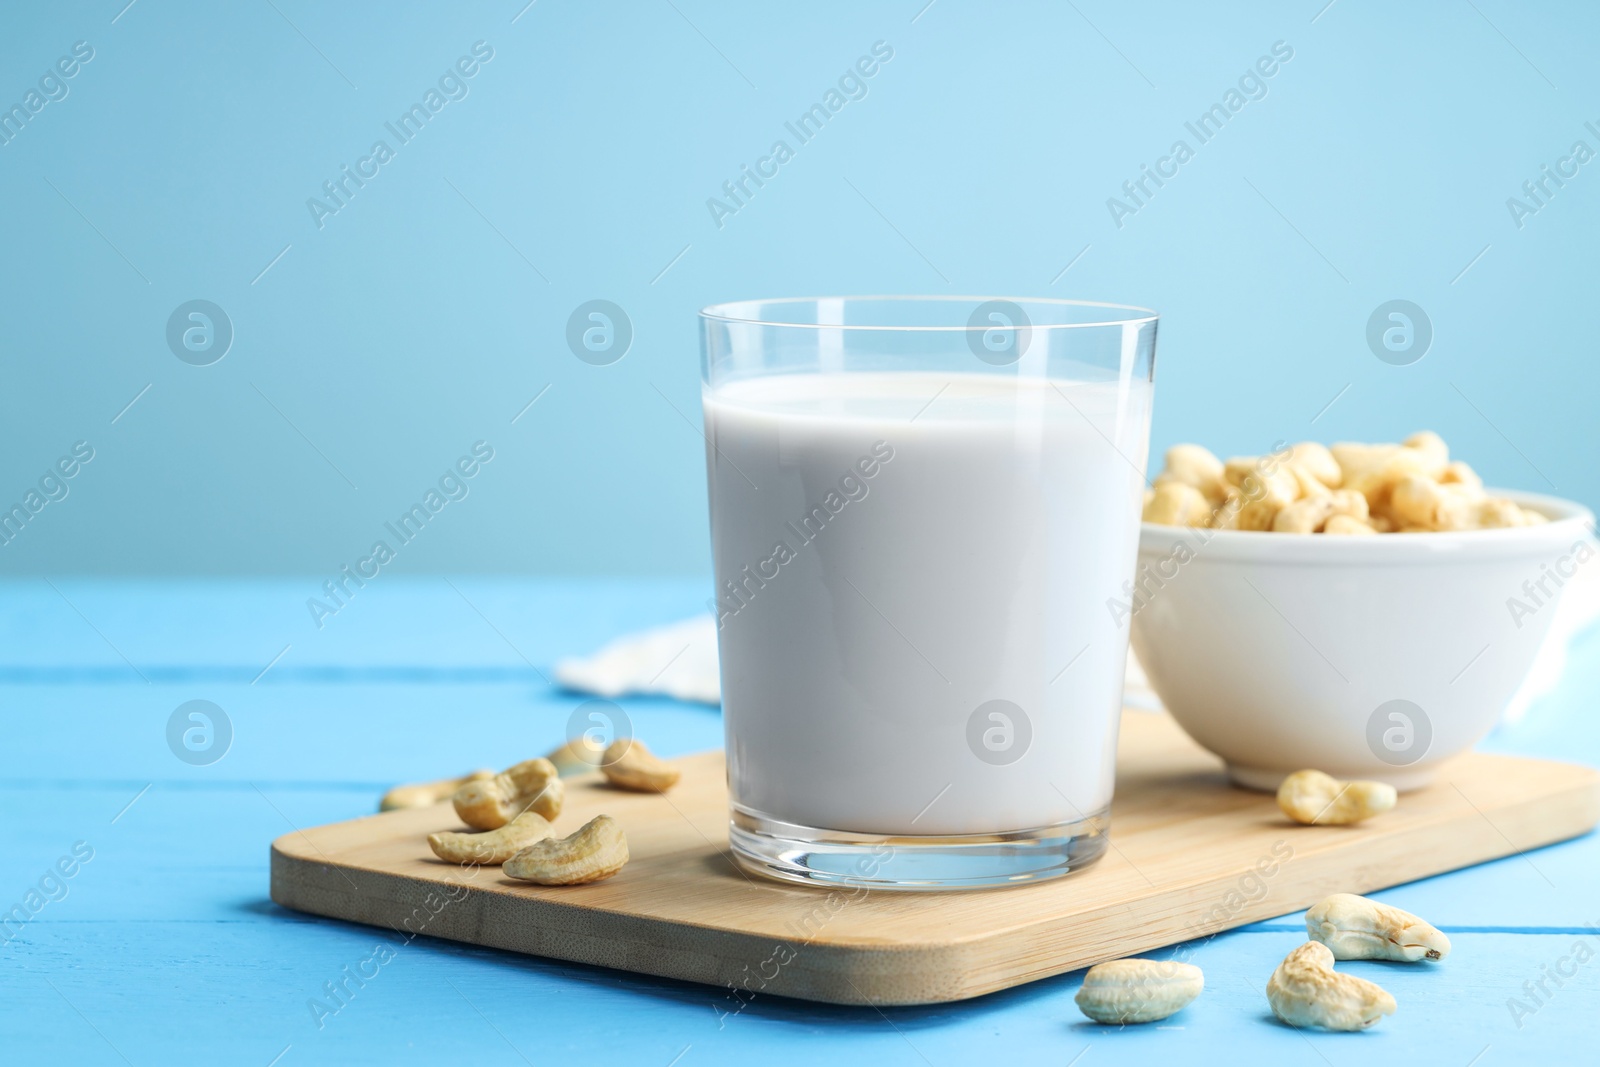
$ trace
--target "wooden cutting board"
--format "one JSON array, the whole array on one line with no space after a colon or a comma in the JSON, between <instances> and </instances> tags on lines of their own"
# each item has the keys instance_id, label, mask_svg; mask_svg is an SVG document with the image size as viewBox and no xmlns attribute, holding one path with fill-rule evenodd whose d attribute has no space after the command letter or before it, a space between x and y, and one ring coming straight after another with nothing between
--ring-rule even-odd
<instances>
[{"instance_id":1,"label":"wooden cutting board","mask_svg":"<svg viewBox=\"0 0 1600 1067\"><path fill-rule=\"evenodd\" d=\"M682 782L667 796L615 792L594 775L567 779L567 802L555 828L565 835L602 811L616 817L627 834L632 861L611 880L587 886L542 887L506 879L497 867L470 871L435 859L424 840L427 832L461 828L449 804L382 814L284 835L272 846L271 895L283 907L417 934L726 987L730 1010L755 993L848 1004L907 1005L959 1000L1301 909L1334 891L1365 892L1531 849L1583 833L1600 821L1600 776L1594 769L1555 762L1472 753L1447 764L1435 786L1403 796L1396 810L1360 827L1304 827L1285 820L1270 796L1230 787L1217 759L1196 746L1164 715L1129 710L1123 718L1110 847L1099 864L1064 879L1012 888L944 893L867 893L791 886L743 873L728 857L724 763L720 751L685 757Z\"/></svg>"}]
</instances>

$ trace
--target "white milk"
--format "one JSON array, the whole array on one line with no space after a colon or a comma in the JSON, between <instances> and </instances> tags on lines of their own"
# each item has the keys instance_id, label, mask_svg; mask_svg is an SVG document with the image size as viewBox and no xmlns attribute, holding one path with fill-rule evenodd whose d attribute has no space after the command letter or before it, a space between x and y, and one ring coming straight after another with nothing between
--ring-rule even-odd
<instances>
[{"instance_id":1,"label":"white milk","mask_svg":"<svg viewBox=\"0 0 1600 1067\"><path fill-rule=\"evenodd\" d=\"M1102 811L1110 803L1127 634L1107 606L1133 573L1150 414L1150 383L1055 384L996 375L850 373L770 377L723 386L704 397L730 789L735 803L753 814L813 828L870 833L932 835L1006 831L1068 823Z\"/></svg>"}]
</instances>

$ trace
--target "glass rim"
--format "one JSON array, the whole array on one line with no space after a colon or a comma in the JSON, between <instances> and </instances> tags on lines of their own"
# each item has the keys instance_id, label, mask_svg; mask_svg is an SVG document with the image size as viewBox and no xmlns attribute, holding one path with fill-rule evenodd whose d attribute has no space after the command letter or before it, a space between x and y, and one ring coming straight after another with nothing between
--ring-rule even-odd
<instances>
[{"instance_id":1,"label":"glass rim","mask_svg":"<svg viewBox=\"0 0 1600 1067\"><path fill-rule=\"evenodd\" d=\"M1159 314L1152 309L1134 305L1051 297L1019 297L964 295L857 295L805 297L763 298L730 301L708 305L699 311L702 320L741 325L781 328L862 331L980 333L996 329L993 324L920 325L815 323L774 320L739 311L760 306L814 304L826 301L851 302L880 302L937 303L1006 301L1020 306L1039 305L1104 309L1134 313L1093 322L1028 323L1028 330L1046 330L1121 327L1158 322Z\"/></svg>"}]
</instances>

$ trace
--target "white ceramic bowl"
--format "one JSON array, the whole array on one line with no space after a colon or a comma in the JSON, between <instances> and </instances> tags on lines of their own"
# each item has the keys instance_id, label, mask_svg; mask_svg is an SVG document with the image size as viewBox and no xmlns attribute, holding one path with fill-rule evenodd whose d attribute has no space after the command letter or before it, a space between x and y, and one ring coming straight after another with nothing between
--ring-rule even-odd
<instances>
[{"instance_id":1,"label":"white ceramic bowl","mask_svg":"<svg viewBox=\"0 0 1600 1067\"><path fill-rule=\"evenodd\" d=\"M1406 790L1428 784L1441 762L1471 747L1489 731L1527 675L1552 622L1562 572L1600 564L1578 548L1593 529L1593 514L1573 502L1532 494L1490 490L1548 516L1549 524L1514 529L1356 537L1197 530L1146 523L1142 525L1138 579L1145 596L1132 617L1132 644L1157 694L1181 726L1200 744L1222 757L1237 784L1275 790L1286 773L1316 767L1336 776L1379 779Z\"/></svg>"}]
</instances>

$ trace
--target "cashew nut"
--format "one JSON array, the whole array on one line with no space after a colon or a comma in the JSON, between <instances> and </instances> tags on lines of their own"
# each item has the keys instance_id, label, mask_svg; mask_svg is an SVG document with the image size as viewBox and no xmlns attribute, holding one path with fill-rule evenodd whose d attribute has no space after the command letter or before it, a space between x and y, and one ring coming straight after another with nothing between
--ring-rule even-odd
<instances>
[{"instance_id":1,"label":"cashew nut","mask_svg":"<svg viewBox=\"0 0 1600 1067\"><path fill-rule=\"evenodd\" d=\"M1305 534L1314 533L1326 523L1332 515L1335 505L1331 495L1307 497L1285 506L1275 514L1271 527L1272 531Z\"/></svg>"},{"instance_id":2,"label":"cashew nut","mask_svg":"<svg viewBox=\"0 0 1600 1067\"><path fill-rule=\"evenodd\" d=\"M1460 485L1443 485L1425 477L1410 476L1397 481L1391 490L1390 505L1395 515L1405 523L1436 531L1446 531L1470 529L1477 525L1478 503L1474 491Z\"/></svg>"},{"instance_id":3,"label":"cashew nut","mask_svg":"<svg viewBox=\"0 0 1600 1067\"><path fill-rule=\"evenodd\" d=\"M1130 958L1095 965L1089 969L1075 999L1081 1011L1096 1022L1111 1024L1142 1023L1164 1019L1183 1009L1201 994L1204 983L1202 969L1186 963Z\"/></svg>"},{"instance_id":4,"label":"cashew nut","mask_svg":"<svg viewBox=\"0 0 1600 1067\"><path fill-rule=\"evenodd\" d=\"M1483 485L1481 477L1467 464L1461 461L1453 461L1447 465L1437 480L1442 484L1455 484L1464 486L1481 492Z\"/></svg>"},{"instance_id":5,"label":"cashew nut","mask_svg":"<svg viewBox=\"0 0 1600 1067\"><path fill-rule=\"evenodd\" d=\"M1328 519L1322 530L1323 534L1344 535L1376 535L1379 531L1364 520L1347 515L1335 514Z\"/></svg>"},{"instance_id":6,"label":"cashew nut","mask_svg":"<svg viewBox=\"0 0 1600 1067\"><path fill-rule=\"evenodd\" d=\"M681 774L679 770L655 756L637 738L619 739L606 748L602 761L602 770L610 784L626 789L642 792L664 793L679 781Z\"/></svg>"},{"instance_id":7,"label":"cashew nut","mask_svg":"<svg viewBox=\"0 0 1600 1067\"><path fill-rule=\"evenodd\" d=\"M1422 431L1413 434L1405 439L1402 446L1421 454L1424 466L1424 470L1428 477L1439 479L1449 465L1449 451L1447 445L1439 435L1431 431Z\"/></svg>"},{"instance_id":8,"label":"cashew nut","mask_svg":"<svg viewBox=\"0 0 1600 1067\"><path fill-rule=\"evenodd\" d=\"M1311 471L1299 463L1290 462L1285 464L1285 468L1295 480L1299 498L1327 498L1331 491L1327 484Z\"/></svg>"},{"instance_id":9,"label":"cashew nut","mask_svg":"<svg viewBox=\"0 0 1600 1067\"><path fill-rule=\"evenodd\" d=\"M590 772L598 768L602 759L603 749L580 737L565 744L547 754L545 758L551 761L561 777L566 777Z\"/></svg>"},{"instance_id":10,"label":"cashew nut","mask_svg":"<svg viewBox=\"0 0 1600 1067\"><path fill-rule=\"evenodd\" d=\"M1306 924L1309 937L1328 946L1336 960L1376 959L1408 962L1442 959L1450 953L1451 944L1446 935L1415 915L1354 894L1341 893L1325 898L1306 913Z\"/></svg>"},{"instance_id":11,"label":"cashew nut","mask_svg":"<svg viewBox=\"0 0 1600 1067\"><path fill-rule=\"evenodd\" d=\"M1549 521L1545 516L1530 509L1521 508L1512 501L1495 498L1482 500L1478 503L1475 515L1475 521L1478 528L1487 529L1517 527L1541 524Z\"/></svg>"},{"instance_id":12,"label":"cashew nut","mask_svg":"<svg viewBox=\"0 0 1600 1067\"><path fill-rule=\"evenodd\" d=\"M504 826L525 811L531 810L551 820L560 813L565 792L553 764L548 759L538 758L519 763L493 778L469 783L456 792L452 799L457 815L470 827L481 830L493 830Z\"/></svg>"},{"instance_id":13,"label":"cashew nut","mask_svg":"<svg viewBox=\"0 0 1600 1067\"><path fill-rule=\"evenodd\" d=\"M1211 516L1207 526L1214 529L1238 529L1238 518L1244 502L1242 496L1234 486L1226 486L1224 499Z\"/></svg>"},{"instance_id":14,"label":"cashew nut","mask_svg":"<svg viewBox=\"0 0 1600 1067\"><path fill-rule=\"evenodd\" d=\"M1364 521L1369 519L1370 509L1365 495L1354 490L1344 489L1338 489L1330 493L1334 506L1333 515L1341 515Z\"/></svg>"},{"instance_id":15,"label":"cashew nut","mask_svg":"<svg viewBox=\"0 0 1600 1067\"><path fill-rule=\"evenodd\" d=\"M464 776L421 783L406 784L394 787L383 796L380 802L380 811L386 811L430 806L448 799L465 784L494 777L494 771L480 770Z\"/></svg>"},{"instance_id":16,"label":"cashew nut","mask_svg":"<svg viewBox=\"0 0 1600 1067\"><path fill-rule=\"evenodd\" d=\"M1165 455L1165 470L1161 478L1170 478L1188 485L1200 491L1213 506L1222 503L1225 495L1224 468L1222 463L1213 453L1201 446L1192 444L1179 444L1169 449Z\"/></svg>"},{"instance_id":17,"label":"cashew nut","mask_svg":"<svg viewBox=\"0 0 1600 1067\"><path fill-rule=\"evenodd\" d=\"M1224 466L1224 481L1240 490L1247 503L1270 498L1284 505L1300 497L1300 484L1286 460L1276 455L1231 457Z\"/></svg>"},{"instance_id":18,"label":"cashew nut","mask_svg":"<svg viewBox=\"0 0 1600 1067\"><path fill-rule=\"evenodd\" d=\"M1164 474L1155 485L1152 497L1144 506L1142 521L1177 526L1203 526L1211 517L1212 509L1205 496L1199 489L1181 481L1168 480Z\"/></svg>"},{"instance_id":19,"label":"cashew nut","mask_svg":"<svg viewBox=\"0 0 1600 1067\"><path fill-rule=\"evenodd\" d=\"M1289 462L1313 476L1325 487L1332 488L1342 485L1343 475L1340 466L1328 448L1317 442L1301 442L1290 449Z\"/></svg>"},{"instance_id":20,"label":"cashew nut","mask_svg":"<svg viewBox=\"0 0 1600 1067\"><path fill-rule=\"evenodd\" d=\"M1342 825L1355 823L1392 809L1396 805L1397 795L1393 786L1377 781L1341 781L1320 771L1307 769L1293 773L1283 780L1277 794L1277 802L1282 811L1295 821L1309 825Z\"/></svg>"},{"instance_id":21,"label":"cashew nut","mask_svg":"<svg viewBox=\"0 0 1600 1067\"><path fill-rule=\"evenodd\" d=\"M1239 510L1236 527L1241 530L1254 531L1271 531L1277 515L1286 505L1280 498L1270 495L1247 501Z\"/></svg>"},{"instance_id":22,"label":"cashew nut","mask_svg":"<svg viewBox=\"0 0 1600 1067\"><path fill-rule=\"evenodd\" d=\"M615 875L630 858L625 837L617 821L606 815L599 815L567 838L541 840L518 852L503 863L503 872L510 877L545 885L567 885L593 882Z\"/></svg>"},{"instance_id":23,"label":"cashew nut","mask_svg":"<svg viewBox=\"0 0 1600 1067\"><path fill-rule=\"evenodd\" d=\"M1231 519L1231 527L1241 530L1264 531L1271 530L1278 512L1301 497L1301 482L1285 460L1273 455L1260 457L1234 457L1225 462L1224 473L1225 481L1237 491L1239 500L1236 519Z\"/></svg>"},{"instance_id":24,"label":"cashew nut","mask_svg":"<svg viewBox=\"0 0 1600 1067\"><path fill-rule=\"evenodd\" d=\"M1331 1030L1352 1031L1365 1029L1398 1009L1393 996L1375 984L1333 969L1334 955L1328 946L1316 941L1309 941L1288 954L1272 975L1266 987L1267 998L1275 1016L1294 1027L1315 1026Z\"/></svg>"},{"instance_id":25,"label":"cashew nut","mask_svg":"<svg viewBox=\"0 0 1600 1067\"><path fill-rule=\"evenodd\" d=\"M483 865L499 865L524 848L551 835L551 825L542 815L529 809L498 829L479 833L442 832L430 834L427 839L430 847L439 858L453 863L475 863Z\"/></svg>"}]
</instances>

